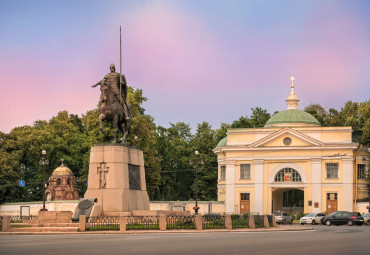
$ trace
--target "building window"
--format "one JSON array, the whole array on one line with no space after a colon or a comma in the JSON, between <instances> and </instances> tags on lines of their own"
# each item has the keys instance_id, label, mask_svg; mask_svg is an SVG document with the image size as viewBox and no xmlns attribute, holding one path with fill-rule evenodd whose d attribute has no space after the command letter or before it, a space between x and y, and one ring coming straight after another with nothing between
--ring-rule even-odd
<instances>
[{"instance_id":1,"label":"building window","mask_svg":"<svg viewBox=\"0 0 370 255\"><path fill-rule=\"evenodd\" d=\"M295 170L291 168L285 168L281 170L275 175L275 182L302 182L300 174Z\"/></svg>"},{"instance_id":2,"label":"building window","mask_svg":"<svg viewBox=\"0 0 370 255\"><path fill-rule=\"evenodd\" d=\"M338 163L327 163L326 165L327 175L327 179L334 179L338 178Z\"/></svg>"},{"instance_id":3,"label":"building window","mask_svg":"<svg viewBox=\"0 0 370 255\"><path fill-rule=\"evenodd\" d=\"M357 167L357 175L358 179L366 179L366 165L364 164L358 164Z\"/></svg>"},{"instance_id":4,"label":"building window","mask_svg":"<svg viewBox=\"0 0 370 255\"><path fill-rule=\"evenodd\" d=\"M226 166L221 166L220 169L221 174L220 175L220 180L225 180L226 178Z\"/></svg>"},{"instance_id":5,"label":"building window","mask_svg":"<svg viewBox=\"0 0 370 255\"><path fill-rule=\"evenodd\" d=\"M251 179L250 170L250 164L241 164L240 167L240 179Z\"/></svg>"}]
</instances>

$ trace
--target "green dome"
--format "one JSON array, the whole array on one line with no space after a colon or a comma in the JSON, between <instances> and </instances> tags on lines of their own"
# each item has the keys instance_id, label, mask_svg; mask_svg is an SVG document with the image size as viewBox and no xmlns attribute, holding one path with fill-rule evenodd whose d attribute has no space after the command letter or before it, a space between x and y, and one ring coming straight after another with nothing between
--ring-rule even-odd
<instances>
[{"instance_id":1,"label":"green dome","mask_svg":"<svg viewBox=\"0 0 370 255\"><path fill-rule=\"evenodd\" d=\"M221 141L217 144L216 148L219 147L226 146L227 144L227 137L224 137L224 138L220 140Z\"/></svg>"},{"instance_id":2,"label":"green dome","mask_svg":"<svg viewBox=\"0 0 370 255\"><path fill-rule=\"evenodd\" d=\"M273 116L266 122L265 127L280 126L296 126L297 124L300 126L321 126L318 120L310 114L304 111L295 109L289 109L291 110L286 110L278 113Z\"/></svg>"}]
</instances>

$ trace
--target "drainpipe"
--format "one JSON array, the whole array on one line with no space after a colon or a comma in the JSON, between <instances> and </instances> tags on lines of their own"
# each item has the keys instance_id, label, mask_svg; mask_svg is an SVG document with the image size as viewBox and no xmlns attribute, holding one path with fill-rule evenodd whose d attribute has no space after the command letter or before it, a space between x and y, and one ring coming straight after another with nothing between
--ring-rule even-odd
<instances>
[{"instance_id":1,"label":"drainpipe","mask_svg":"<svg viewBox=\"0 0 370 255\"><path fill-rule=\"evenodd\" d=\"M355 172L355 187L354 200L353 211L356 211L357 207L357 203L358 187L358 176L357 161L357 157L360 152L362 148L362 144L361 143L358 150L355 154L354 166Z\"/></svg>"}]
</instances>

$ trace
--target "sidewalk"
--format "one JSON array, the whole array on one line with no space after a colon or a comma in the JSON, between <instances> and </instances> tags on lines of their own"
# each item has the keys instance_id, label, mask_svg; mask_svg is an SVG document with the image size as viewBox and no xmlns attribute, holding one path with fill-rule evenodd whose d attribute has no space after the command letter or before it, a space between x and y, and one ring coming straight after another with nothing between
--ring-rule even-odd
<instances>
[{"instance_id":1,"label":"sidewalk","mask_svg":"<svg viewBox=\"0 0 370 255\"><path fill-rule=\"evenodd\" d=\"M164 231L156 230L142 230L138 231L136 230L120 231L116 230L112 231L96 231L74 232L0 232L0 236L3 235L80 235L103 234L139 234L156 233L160 234L183 233L198 233L221 232L269 232L292 231L305 231L312 230L312 227L305 226L283 225L278 225L280 226L269 228L261 228L251 229L247 228L243 229L235 229L231 230L227 229L218 229L196 230L168 230Z\"/></svg>"}]
</instances>

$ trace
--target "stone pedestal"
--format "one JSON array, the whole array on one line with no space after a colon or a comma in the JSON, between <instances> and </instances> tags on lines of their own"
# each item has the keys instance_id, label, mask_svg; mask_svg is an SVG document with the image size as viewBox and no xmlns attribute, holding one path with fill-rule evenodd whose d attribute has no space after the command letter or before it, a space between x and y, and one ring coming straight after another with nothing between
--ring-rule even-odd
<instances>
[{"instance_id":1,"label":"stone pedestal","mask_svg":"<svg viewBox=\"0 0 370 255\"><path fill-rule=\"evenodd\" d=\"M104 144L96 145L91 148L87 191L86 192L84 198L97 198L96 206L100 206L103 214L115 214L119 215L120 212L126 212L134 210L149 210L149 198L146 189L144 162L143 152L137 149L116 144Z\"/></svg>"}]
</instances>

